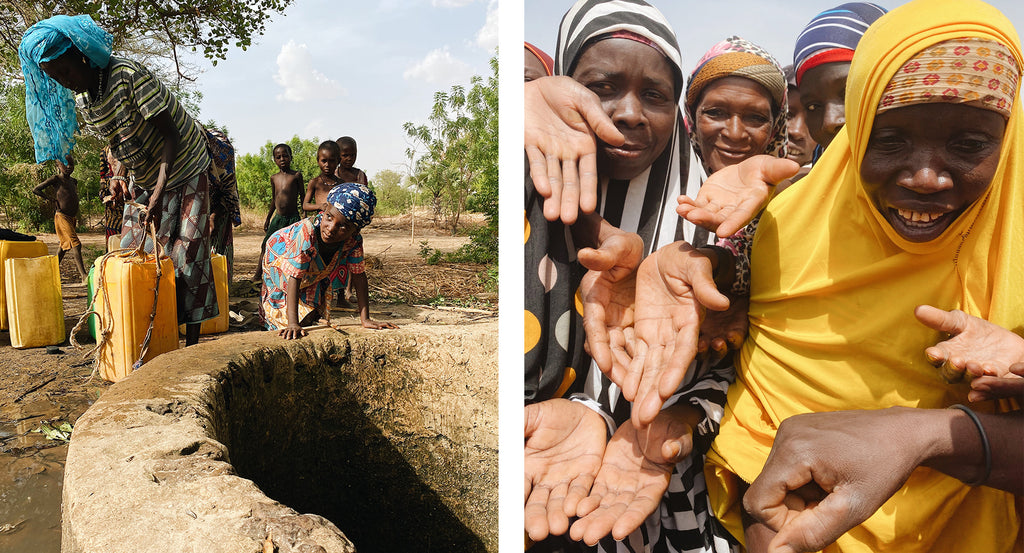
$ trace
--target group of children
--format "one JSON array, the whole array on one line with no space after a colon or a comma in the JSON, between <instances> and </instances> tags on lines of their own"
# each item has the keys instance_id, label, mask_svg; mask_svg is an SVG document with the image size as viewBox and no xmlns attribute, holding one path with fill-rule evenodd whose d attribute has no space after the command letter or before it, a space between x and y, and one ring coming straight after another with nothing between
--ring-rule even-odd
<instances>
[{"instance_id":1,"label":"group of children","mask_svg":"<svg viewBox=\"0 0 1024 553\"><path fill-rule=\"evenodd\" d=\"M357 151L356 141L348 136L334 141L325 141L319 145L316 158L321 172L305 188L302 173L291 168L292 152L288 144L277 144L272 153L279 172L271 176L272 200L264 226L265 234L255 280L262 280L260 312L268 330L278 330L285 339L299 338L307 333L302 327L318 323L329 324L332 299L340 293L339 304L345 300L348 287L354 290L362 326L375 329L396 328L393 323L373 321L369 315L368 288L363 257L361 229L370 223L376 203L376 198L363 171L354 167ZM79 207L77 180L70 175L75 167L58 164L58 173L39 184L32 192L55 203L55 230L60 243L58 256L60 260L70 251L84 283L87 275L81 252L81 243L75 231ZM302 211L315 212L311 217L303 218ZM53 187L52 197L46 190Z\"/></svg>"},{"instance_id":2,"label":"group of children","mask_svg":"<svg viewBox=\"0 0 1024 553\"><path fill-rule=\"evenodd\" d=\"M262 279L261 298L261 313L268 329L277 330L284 339L299 338L307 333L302 327L317 323L329 324L332 300L339 292L344 300L348 286L354 289L361 323L367 329L397 328L393 323L373 321L369 316L368 291L360 230L370 222L377 201L364 172L354 167L357 153L356 142L348 136L334 141L324 141L317 149L317 162L320 172L304 190L302 173L291 168L292 150L287 144L278 144L273 151L274 161L280 171L271 177L272 201L264 225L266 233L261 251L261 263L254 278ZM299 209L299 197L302 197L301 210L316 212L312 217L302 219Z\"/></svg>"}]
</instances>

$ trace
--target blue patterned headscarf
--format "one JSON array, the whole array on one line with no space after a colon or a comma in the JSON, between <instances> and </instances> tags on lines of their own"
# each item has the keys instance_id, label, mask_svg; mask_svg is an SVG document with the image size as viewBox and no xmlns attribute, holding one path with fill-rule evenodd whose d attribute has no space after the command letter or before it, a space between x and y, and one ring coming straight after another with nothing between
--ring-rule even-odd
<instances>
[{"instance_id":1,"label":"blue patterned headscarf","mask_svg":"<svg viewBox=\"0 0 1024 553\"><path fill-rule=\"evenodd\" d=\"M343 183L335 186L328 192L327 203L338 209L345 218L356 225L361 229L370 223L377 201L375 194L365 185L354 183Z\"/></svg>"},{"instance_id":2,"label":"blue patterned headscarf","mask_svg":"<svg viewBox=\"0 0 1024 553\"><path fill-rule=\"evenodd\" d=\"M74 93L60 85L41 70L40 63L54 60L63 54L73 45L81 52L94 68L105 68L109 63L112 45L112 36L101 28L87 15L72 16L58 15L36 23L24 33L18 52L26 86L26 114L35 144L36 162L41 163L50 159L65 162L74 145L74 134L77 129L77 120L75 112Z\"/></svg>"}]
</instances>

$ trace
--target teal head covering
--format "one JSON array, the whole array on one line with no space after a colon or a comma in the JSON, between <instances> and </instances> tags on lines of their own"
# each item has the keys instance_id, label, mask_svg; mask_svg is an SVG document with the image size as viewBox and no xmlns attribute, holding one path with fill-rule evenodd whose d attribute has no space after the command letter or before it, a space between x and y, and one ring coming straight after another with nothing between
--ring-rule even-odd
<instances>
[{"instance_id":1,"label":"teal head covering","mask_svg":"<svg viewBox=\"0 0 1024 553\"><path fill-rule=\"evenodd\" d=\"M327 203L337 208L347 220L362 228L369 224L372 218L377 200L374 192L364 185L356 183L343 183L335 186L328 192Z\"/></svg>"},{"instance_id":2,"label":"teal head covering","mask_svg":"<svg viewBox=\"0 0 1024 553\"><path fill-rule=\"evenodd\" d=\"M48 160L65 161L72 151L77 123L73 93L45 74L40 67L40 63L54 60L63 54L73 45L81 52L92 66L99 69L107 67L111 54L112 36L101 28L87 15L72 16L58 15L36 23L24 33L18 51L26 87L26 107L27 119L34 139L36 160L39 164Z\"/></svg>"}]
</instances>

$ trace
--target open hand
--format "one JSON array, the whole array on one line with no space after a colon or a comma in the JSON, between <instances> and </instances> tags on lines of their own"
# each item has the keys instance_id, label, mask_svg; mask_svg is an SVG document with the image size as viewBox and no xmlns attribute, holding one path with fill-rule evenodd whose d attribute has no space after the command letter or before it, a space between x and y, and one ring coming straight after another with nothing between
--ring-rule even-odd
<instances>
[{"instance_id":1,"label":"open hand","mask_svg":"<svg viewBox=\"0 0 1024 553\"><path fill-rule=\"evenodd\" d=\"M303 337L308 333L303 327L298 324L292 324L290 323L278 332L279 336L287 340L296 339Z\"/></svg>"},{"instance_id":2,"label":"open hand","mask_svg":"<svg viewBox=\"0 0 1024 553\"><path fill-rule=\"evenodd\" d=\"M601 416L580 403L562 399L553 399L525 406L525 449L524 453L525 485L524 527L531 540L540 541L550 535L562 535L568 530L568 517L575 514L579 501L589 493L605 450L607 428Z\"/></svg>"},{"instance_id":3,"label":"open hand","mask_svg":"<svg viewBox=\"0 0 1024 553\"><path fill-rule=\"evenodd\" d=\"M579 250L578 257L580 263L589 270L583 278L580 287L583 304L583 323L587 338L586 342L587 350L601 371L617 384L624 381L631 360L633 339L634 303L636 285L635 272L640 263L644 248L642 239L636 233L619 233L602 242L598 249L586 248Z\"/></svg>"},{"instance_id":4,"label":"open hand","mask_svg":"<svg viewBox=\"0 0 1024 553\"><path fill-rule=\"evenodd\" d=\"M718 292L712 277L711 261L685 242L680 241L661 248L642 262L637 274L637 291L634 330L636 338L633 358L627 375L621 386L624 397L633 402L632 419L637 428L642 428L654 420L665 400L673 394L686 375L686 371L696 354L699 329L705 306L719 311L729 307L729 299Z\"/></svg>"},{"instance_id":5,"label":"open hand","mask_svg":"<svg viewBox=\"0 0 1024 553\"><path fill-rule=\"evenodd\" d=\"M560 219L566 224L575 223L579 210L589 214L597 208L597 145L595 136L612 145L623 145L625 138L605 112L596 94L569 77L558 76L541 78L525 83L525 126L524 145L530 167L530 173L535 189L545 200L543 210L545 218L551 222Z\"/></svg>"},{"instance_id":6,"label":"open hand","mask_svg":"<svg viewBox=\"0 0 1024 553\"><path fill-rule=\"evenodd\" d=\"M377 321L370 319L368 319L360 322L364 328L379 330L386 329L396 329L399 327L393 323L386 321Z\"/></svg>"},{"instance_id":7,"label":"open hand","mask_svg":"<svg viewBox=\"0 0 1024 553\"><path fill-rule=\"evenodd\" d=\"M960 310L946 311L927 305L920 305L914 312L919 321L931 328L949 334L950 338L926 349L925 353L931 363L940 369L944 378L949 382L956 382L962 379L965 372L975 376L985 375L999 377L1007 375L1012 364L1024 361L1024 339L1012 332L982 319L967 314Z\"/></svg>"},{"instance_id":8,"label":"open hand","mask_svg":"<svg viewBox=\"0 0 1024 553\"><path fill-rule=\"evenodd\" d=\"M607 445L601 468L589 496L580 503L576 514L582 517L571 526L570 537L592 545L610 533L615 540L622 540L642 524L645 519L656 510L668 486L673 466L692 451L692 418L679 414L695 410L689 405L679 405L665 410L645 429L637 430L629 420L620 426Z\"/></svg>"},{"instance_id":9,"label":"open hand","mask_svg":"<svg viewBox=\"0 0 1024 553\"><path fill-rule=\"evenodd\" d=\"M702 185L695 199L684 195L679 197L677 211L681 216L693 223L715 232L720 237L732 236L755 217L761 211L773 194L775 184L796 174L800 167L796 162L783 158L777 158L767 155L756 155L738 164L726 167L711 175Z\"/></svg>"}]
</instances>

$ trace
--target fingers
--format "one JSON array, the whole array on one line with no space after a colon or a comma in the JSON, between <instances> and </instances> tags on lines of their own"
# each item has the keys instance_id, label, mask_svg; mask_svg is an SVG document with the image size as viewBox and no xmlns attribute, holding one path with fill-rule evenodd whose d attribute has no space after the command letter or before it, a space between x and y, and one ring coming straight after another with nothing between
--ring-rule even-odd
<instances>
[{"instance_id":1,"label":"fingers","mask_svg":"<svg viewBox=\"0 0 1024 553\"><path fill-rule=\"evenodd\" d=\"M578 178L577 169L575 160L564 160L561 165L561 174L562 178L561 187L561 220L566 224L572 224L576 221L580 208L580 184Z\"/></svg>"},{"instance_id":2,"label":"fingers","mask_svg":"<svg viewBox=\"0 0 1024 553\"><path fill-rule=\"evenodd\" d=\"M844 533L865 520L852 514L848 497L838 491L829 495L819 503L799 512L783 525L769 546L769 552L808 552L819 551L836 540Z\"/></svg>"},{"instance_id":3,"label":"fingers","mask_svg":"<svg viewBox=\"0 0 1024 553\"><path fill-rule=\"evenodd\" d=\"M547 174L547 161L545 156L538 147L529 145L525 149L529 165L530 176L533 183L534 189L543 197L548 199L551 195L551 191Z\"/></svg>"},{"instance_id":4,"label":"fingers","mask_svg":"<svg viewBox=\"0 0 1024 553\"><path fill-rule=\"evenodd\" d=\"M1019 401L1024 401L1024 379L1016 375L1008 375L1003 377L989 376L983 376L973 379L970 385L971 389L968 395L968 400L972 402L986 401L994 399L1015 398Z\"/></svg>"},{"instance_id":5,"label":"fingers","mask_svg":"<svg viewBox=\"0 0 1024 553\"><path fill-rule=\"evenodd\" d=\"M723 311L729 308L730 304L729 298L718 291L717 287L713 279L710 263L706 263L705 270L699 270L691 271L689 275L690 285L698 302L705 307L717 311Z\"/></svg>"},{"instance_id":6,"label":"fingers","mask_svg":"<svg viewBox=\"0 0 1024 553\"><path fill-rule=\"evenodd\" d=\"M580 210L585 213L591 213L595 211L597 206L597 189L598 183L596 162L597 158L596 153L589 153L582 156L579 161L580 200L579 205Z\"/></svg>"},{"instance_id":7,"label":"fingers","mask_svg":"<svg viewBox=\"0 0 1024 553\"><path fill-rule=\"evenodd\" d=\"M544 217L549 221L553 221L558 220L561 212L562 178L561 167L561 163L558 157L554 155L547 155L546 160L547 188L550 194L544 202L543 211Z\"/></svg>"},{"instance_id":8,"label":"fingers","mask_svg":"<svg viewBox=\"0 0 1024 553\"><path fill-rule=\"evenodd\" d=\"M580 249L577 253L577 257L582 266L591 271L607 271L614 267L617 260L611 253L604 249L587 248Z\"/></svg>"},{"instance_id":9,"label":"fingers","mask_svg":"<svg viewBox=\"0 0 1024 553\"><path fill-rule=\"evenodd\" d=\"M618 129L615 124L605 112L600 102L594 94L591 101L579 101L577 107L585 120L594 133L598 138L606 143L616 146L622 146L625 142L625 137Z\"/></svg>"},{"instance_id":10,"label":"fingers","mask_svg":"<svg viewBox=\"0 0 1024 553\"><path fill-rule=\"evenodd\" d=\"M761 167L761 177L764 181L775 184L794 176L799 172L800 166L797 162L784 158L777 158L769 156L763 156Z\"/></svg>"}]
</instances>

